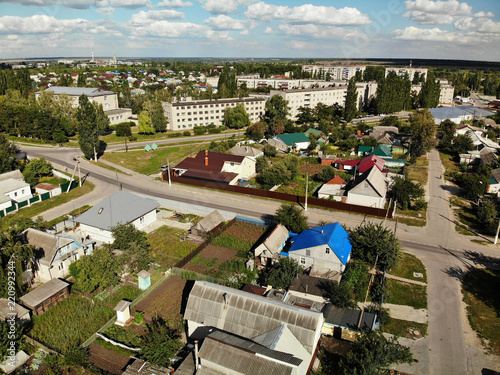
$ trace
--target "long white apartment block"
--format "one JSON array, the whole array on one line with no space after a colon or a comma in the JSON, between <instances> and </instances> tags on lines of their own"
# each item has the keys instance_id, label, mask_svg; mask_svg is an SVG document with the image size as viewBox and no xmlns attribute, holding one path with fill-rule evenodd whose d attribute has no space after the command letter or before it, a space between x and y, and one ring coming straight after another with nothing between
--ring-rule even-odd
<instances>
[{"instance_id":1,"label":"long white apartment block","mask_svg":"<svg viewBox=\"0 0 500 375\"><path fill-rule=\"evenodd\" d=\"M168 130L189 130L196 126L204 126L212 124L218 126L223 125L225 109L233 107L243 103L252 123L261 120L265 110L265 98L250 97L248 98L236 98L212 100L183 101L173 103L163 102L164 111L168 119Z\"/></svg>"},{"instance_id":2,"label":"long white apartment block","mask_svg":"<svg viewBox=\"0 0 500 375\"><path fill-rule=\"evenodd\" d=\"M299 113L299 107L305 107L314 108L320 103L330 106L331 105L337 104L344 107L347 93L347 86L343 86L322 88L289 90L271 90L270 94L271 96L278 95L282 96L286 101L287 99L290 114L289 119L296 120ZM357 106L360 110L368 100L376 94L377 86L378 86L376 82L360 82L356 84L357 92Z\"/></svg>"},{"instance_id":3,"label":"long white apartment block","mask_svg":"<svg viewBox=\"0 0 500 375\"><path fill-rule=\"evenodd\" d=\"M419 77L420 76L424 73L426 79L427 77L428 69L426 68L386 68L385 73L385 77L387 77L390 72L394 71L397 75L402 77L406 74L408 74L410 80L412 81L415 75L415 73L419 73Z\"/></svg>"},{"instance_id":4,"label":"long white apartment block","mask_svg":"<svg viewBox=\"0 0 500 375\"><path fill-rule=\"evenodd\" d=\"M446 81L441 81L440 86L440 88L439 105L446 106L452 106L454 103L454 86L450 84ZM419 94L422 88L422 84L417 84L419 85L412 85L411 87L411 91L413 91L417 94Z\"/></svg>"},{"instance_id":5,"label":"long white apartment block","mask_svg":"<svg viewBox=\"0 0 500 375\"><path fill-rule=\"evenodd\" d=\"M240 77L236 79L239 88L245 82L247 89L253 89L262 87L266 87L270 86L275 89L294 89L316 87L327 87L333 84L328 81L321 80L301 79L295 79L257 78Z\"/></svg>"},{"instance_id":6,"label":"long white apartment block","mask_svg":"<svg viewBox=\"0 0 500 375\"><path fill-rule=\"evenodd\" d=\"M319 73L329 73L332 80L348 80L355 76L356 72L360 71L362 74L365 70L367 66L335 66L313 65L302 65L302 72L307 72L312 74Z\"/></svg>"}]
</instances>

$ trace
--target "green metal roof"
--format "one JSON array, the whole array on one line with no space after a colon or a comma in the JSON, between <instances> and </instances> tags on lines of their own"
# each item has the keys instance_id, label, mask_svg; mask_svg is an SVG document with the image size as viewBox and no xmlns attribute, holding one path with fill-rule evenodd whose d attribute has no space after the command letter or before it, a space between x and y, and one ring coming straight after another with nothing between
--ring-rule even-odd
<instances>
[{"instance_id":1,"label":"green metal roof","mask_svg":"<svg viewBox=\"0 0 500 375\"><path fill-rule=\"evenodd\" d=\"M360 145L358 148L358 152L371 152L373 149L373 147L369 146L364 146Z\"/></svg>"},{"instance_id":2,"label":"green metal roof","mask_svg":"<svg viewBox=\"0 0 500 375\"><path fill-rule=\"evenodd\" d=\"M384 156L392 156L391 152L390 151L390 147L387 145L383 144L379 144L373 151L372 154L383 157Z\"/></svg>"},{"instance_id":3,"label":"green metal roof","mask_svg":"<svg viewBox=\"0 0 500 375\"><path fill-rule=\"evenodd\" d=\"M318 136L324 133L320 130L312 128L310 128L303 134L306 135L308 138L310 135L311 134L315 134L313 135Z\"/></svg>"},{"instance_id":4,"label":"green metal roof","mask_svg":"<svg viewBox=\"0 0 500 375\"><path fill-rule=\"evenodd\" d=\"M305 142L309 142L309 138L303 133L291 133L289 134L281 134L276 137L280 139L280 140L284 142L287 146L293 147L296 143Z\"/></svg>"}]
</instances>

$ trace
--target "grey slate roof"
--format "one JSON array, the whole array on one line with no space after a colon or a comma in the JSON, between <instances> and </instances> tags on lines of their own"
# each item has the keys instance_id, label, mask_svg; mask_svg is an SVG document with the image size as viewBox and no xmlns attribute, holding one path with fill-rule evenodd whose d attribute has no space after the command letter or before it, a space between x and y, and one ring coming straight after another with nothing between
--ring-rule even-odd
<instances>
[{"instance_id":1,"label":"grey slate roof","mask_svg":"<svg viewBox=\"0 0 500 375\"><path fill-rule=\"evenodd\" d=\"M303 361L288 354L274 351L252 342L224 332L214 332L206 338L200 350L199 355L201 359L202 367L210 367L209 363L204 366L203 363L207 361L227 369L232 373L236 373L250 375L287 375L292 374L293 369ZM279 360L289 364L275 362L274 360ZM266 358L266 357L274 358L272 360Z\"/></svg>"},{"instance_id":2,"label":"grey slate roof","mask_svg":"<svg viewBox=\"0 0 500 375\"><path fill-rule=\"evenodd\" d=\"M122 190L106 198L87 211L76 218L75 221L79 223L106 230L111 230L111 228L119 224L127 224L148 213L156 209L159 205L156 201L138 196L129 192Z\"/></svg>"},{"instance_id":3,"label":"grey slate roof","mask_svg":"<svg viewBox=\"0 0 500 375\"><path fill-rule=\"evenodd\" d=\"M15 305L14 311L11 311L9 305L9 301L6 299L1 298L3 299L0 299L0 320L4 320L11 317L15 315L19 318L29 313L29 310L17 303Z\"/></svg>"},{"instance_id":4,"label":"grey slate roof","mask_svg":"<svg viewBox=\"0 0 500 375\"><path fill-rule=\"evenodd\" d=\"M28 307L35 307L44 301L57 293L70 285L68 283L62 280L56 278L49 281L43 284L20 298L21 302Z\"/></svg>"},{"instance_id":5,"label":"grey slate roof","mask_svg":"<svg viewBox=\"0 0 500 375\"><path fill-rule=\"evenodd\" d=\"M24 181L24 177L20 170L15 170L13 171L7 172L0 174L0 181L3 181L9 179L13 179L17 180Z\"/></svg>"},{"instance_id":6,"label":"grey slate roof","mask_svg":"<svg viewBox=\"0 0 500 375\"><path fill-rule=\"evenodd\" d=\"M286 323L288 328L309 353L312 353L316 346L317 328L322 325L323 318L320 313L307 310L267 298L215 284L200 281L196 281L190 293L184 317L186 320L195 322L229 332L233 334L248 338L252 338L272 330Z\"/></svg>"},{"instance_id":7,"label":"grey slate roof","mask_svg":"<svg viewBox=\"0 0 500 375\"><path fill-rule=\"evenodd\" d=\"M287 229L281 224L277 224L275 228L267 238L262 243L271 254L278 253L281 251L283 243L288 239L289 233Z\"/></svg>"},{"instance_id":8,"label":"grey slate roof","mask_svg":"<svg viewBox=\"0 0 500 375\"><path fill-rule=\"evenodd\" d=\"M23 181L21 181L11 178L1 181L0 181L0 194L6 194L15 190L28 187L29 189L30 185Z\"/></svg>"},{"instance_id":9,"label":"grey slate roof","mask_svg":"<svg viewBox=\"0 0 500 375\"><path fill-rule=\"evenodd\" d=\"M325 319L325 323L347 328L354 330L358 330L358 325L361 313L361 310L341 309L330 304L325 308L324 313ZM373 329L375 325L376 315L372 313L364 312L360 329Z\"/></svg>"},{"instance_id":10,"label":"grey slate roof","mask_svg":"<svg viewBox=\"0 0 500 375\"><path fill-rule=\"evenodd\" d=\"M52 86L45 91L51 92L55 95L66 94L69 96L80 96L84 94L88 97L100 96L118 94L115 92L110 91L106 91L96 88L72 87Z\"/></svg>"},{"instance_id":11,"label":"grey slate roof","mask_svg":"<svg viewBox=\"0 0 500 375\"><path fill-rule=\"evenodd\" d=\"M50 264L55 256L58 249L69 244L75 241L68 238L64 238L56 235L47 233L33 228L27 228L23 233L27 243L33 246L37 249L42 249L44 253L43 259Z\"/></svg>"},{"instance_id":12,"label":"grey slate roof","mask_svg":"<svg viewBox=\"0 0 500 375\"><path fill-rule=\"evenodd\" d=\"M385 197L387 192L387 185L384 179L382 172L374 165L368 173L364 173L353 181L352 186L349 188L349 192L365 195Z\"/></svg>"},{"instance_id":13,"label":"grey slate roof","mask_svg":"<svg viewBox=\"0 0 500 375\"><path fill-rule=\"evenodd\" d=\"M224 218L220 213L219 211L215 210L210 213L210 214L206 216L196 224L195 223L194 227L199 230L202 230L207 233L209 232L223 222L224 222Z\"/></svg>"}]
</instances>

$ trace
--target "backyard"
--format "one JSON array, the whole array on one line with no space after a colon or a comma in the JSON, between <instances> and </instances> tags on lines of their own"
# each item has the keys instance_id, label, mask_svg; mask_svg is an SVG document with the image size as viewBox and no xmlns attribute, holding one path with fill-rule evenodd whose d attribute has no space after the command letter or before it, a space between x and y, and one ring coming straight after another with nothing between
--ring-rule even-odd
<instances>
[{"instance_id":1,"label":"backyard","mask_svg":"<svg viewBox=\"0 0 500 375\"><path fill-rule=\"evenodd\" d=\"M155 262L159 264L162 268L167 269L175 265L187 255L194 250L198 246L188 241L180 242L180 236L189 233L185 230L167 226L163 226L148 234L148 240L151 245L151 253Z\"/></svg>"}]
</instances>

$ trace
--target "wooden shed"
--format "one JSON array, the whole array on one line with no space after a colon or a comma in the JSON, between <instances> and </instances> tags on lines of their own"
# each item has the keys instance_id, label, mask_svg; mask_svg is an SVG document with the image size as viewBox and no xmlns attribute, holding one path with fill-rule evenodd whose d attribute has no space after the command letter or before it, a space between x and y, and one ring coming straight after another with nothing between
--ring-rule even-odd
<instances>
[{"instance_id":1,"label":"wooden shed","mask_svg":"<svg viewBox=\"0 0 500 375\"><path fill-rule=\"evenodd\" d=\"M197 236L203 238L207 238L209 234L214 232L222 226L224 221L224 217L220 213L219 211L215 210L201 220L196 224L191 227L190 231L192 235Z\"/></svg>"},{"instance_id":2,"label":"wooden shed","mask_svg":"<svg viewBox=\"0 0 500 375\"><path fill-rule=\"evenodd\" d=\"M56 304L69 296L69 288L70 284L60 279L52 279L33 290L20 298L23 305L31 309L34 315L40 315L51 308Z\"/></svg>"}]
</instances>

